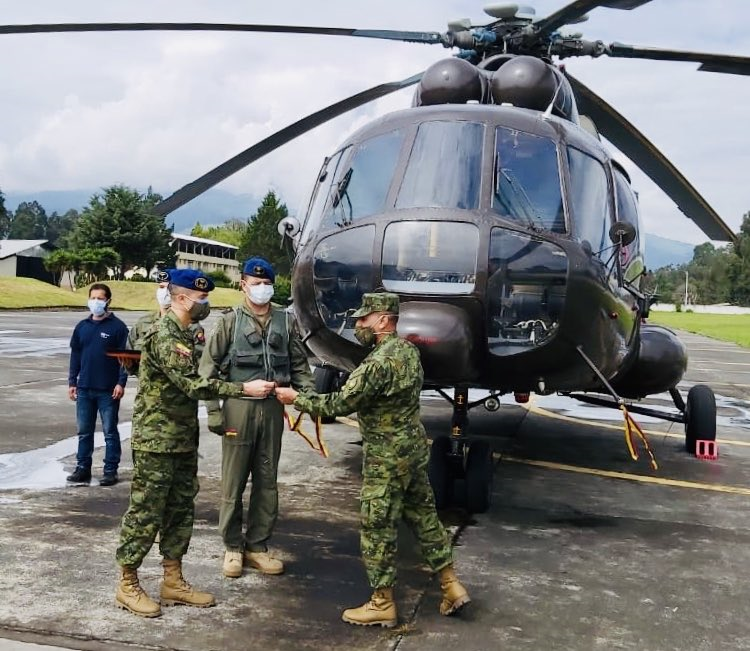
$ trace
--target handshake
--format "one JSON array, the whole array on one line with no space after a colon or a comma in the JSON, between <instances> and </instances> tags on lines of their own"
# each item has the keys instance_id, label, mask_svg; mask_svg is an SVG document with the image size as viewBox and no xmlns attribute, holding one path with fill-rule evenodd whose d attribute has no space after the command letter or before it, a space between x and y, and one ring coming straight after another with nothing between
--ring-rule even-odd
<instances>
[{"instance_id":1,"label":"handshake","mask_svg":"<svg viewBox=\"0 0 750 651\"><path fill-rule=\"evenodd\" d=\"M255 380L242 383L243 392L246 397L265 399L273 394L283 405L288 405L293 403L298 394L296 390L290 387L283 387L279 386L274 382L262 380ZM218 409L213 409L208 412L208 430L219 435L225 435L225 430L222 412Z\"/></svg>"},{"instance_id":2,"label":"handshake","mask_svg":"<svg viewBox=\"0 0 750 651\"><path fill-rule=\"evenodd\" d=\"M283 404L287 405L293 403L297 395L297 391L290 387L282 387L271 381L259 380L254 380L242 383L243 392L245 396L256 398L266 398L273 394Z\"/></svg>"}]
</instances>

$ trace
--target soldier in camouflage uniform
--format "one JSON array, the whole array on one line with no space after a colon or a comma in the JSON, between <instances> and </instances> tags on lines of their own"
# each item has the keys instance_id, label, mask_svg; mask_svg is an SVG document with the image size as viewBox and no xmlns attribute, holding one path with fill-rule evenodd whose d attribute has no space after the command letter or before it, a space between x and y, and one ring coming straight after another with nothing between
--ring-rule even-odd
<instances>
[{"instance_id":1,"label":"soldier in camouflage uniform","mask_svg":"<svg viewBox=\"0 0 750 651\"><path fill-rule=\"evenodd\" d=\"M247 381L261 392L259 400L225 400L221 411L217 402L208 404L208 429L222 436L222 499L219 518L219 528L226 549L222 569L224 576L234 578L241 576L244 564L267 574L281 574L284 570L283 562L269 554L267 545L278 515L277 475L284 421L283 406L272 396L276 384L312 389L314 385L308 362L293 319L285 309L271 303L275 274L272 266L264 259L256 257L248 260L243 267L241 287L245 296L241 305L224 313L210 334L198 371L207 378L225 377L233 381ZM243 495L250 476L253 480L247 510L247 528L243 535Z\"/></svg>"},{"instance_id":2,"label":"soldier in camouflage uniform","mask_svg":"<svg viewBox=\"0 0 750 651\"><path fill-rule=\"evenodd\" d=\"M195 496L198 490L197 469L198 420L197 415L198 400L220 397L238 397L251 392L247 385L199 377L193 349L194 340L188 326L206 317L209 311L208 294L213 288L213 282L198 270L180 269L172 272L170 288L172 308L144 337L138 391L134 405L132 442L134 467L129 506L123 518L116 556L121 572L115 605L138 615L155 618L161 614L160 607L140 587L137 570L155 541L156 533L160 533L159 549L163 557L164 579L160 591L161 603L165 605L182 604L203 607L215 605L214 596L193 589L182 577L181 560L188 548L192 532Z\"/></svg>"},{"instance_id":3,"label":"soldier in camouflage uniform","mask_svg":"<svg viewBox=\"0 0 750 651\"><path fill-rule=\"evenodd\" d=\"M276 388L278 400L314 415L327 416L345 415L357 410L363 445L363 483L361 491L361 550L369 581L374 592L370 600L360 607L344 610L342 621L354 624L393 627L397 621L397 612L393 597L393 588L396 578L397 525L403 517L417 537L424 558L432 570L439 573L442 593L440 614L451 615L471 600L452 569L452 552L449 538L437 515L433 494L427 475L429 446L420 417L419 399L423 381L423 373L418 350L414 345L399 338L396 331L399 308L398 295L385 293L364 294L361 307L352 316L356 319L355 336L362 345L375 348L355 370L339 392L323 395Z\"/></svg>"},{"instance_id":4,"label":"soldier in camouflage uniform","mask_svg":"<svg viewBox=\"0 0 750 651\"><path fill-rule=\"evenodd\" d=\"M128 337L128 348L132 350L141 350L142 343L146 333L153 325L169 311L171 300L171 296L169 292L170 270L164 269L157 273L158 287L156 291L156 299L159 306L158 310L147 314L140 318L130 329ZM198 360L205 346L205 334L203 326L199 323L191 323L189 327L194 336L194 348ZM139 370L139 364L136 360L127 364L127 370L132 375L137 375Z\"/></svg>"}]
</instances>

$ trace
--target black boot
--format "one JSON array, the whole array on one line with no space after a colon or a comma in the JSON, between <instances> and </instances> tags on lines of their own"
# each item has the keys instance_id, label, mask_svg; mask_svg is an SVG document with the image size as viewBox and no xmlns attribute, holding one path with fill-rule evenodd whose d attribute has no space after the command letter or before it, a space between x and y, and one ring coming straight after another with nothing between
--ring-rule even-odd
<instances>
[{"instance_id":1,"label":"black boot","mask_svg":"<svg viewBox=\"0 0 750 651\"><path fill-rule=\"evenodd\" d=\"M116 472L114 473L105 473L99 483L100 486L112 486L118 483L118 476Z\"/></svg>"},{"instance_id":2,"label":"black boot","mask_svg":"<svg viewBox=\"0 0 750 651\"><path fill-rule=\"evenodd\" d=\"M90 483L91 479L91 470L77 467L73 473L67 477L67 481L73 483Z\"/></svg>"}]
</instances>

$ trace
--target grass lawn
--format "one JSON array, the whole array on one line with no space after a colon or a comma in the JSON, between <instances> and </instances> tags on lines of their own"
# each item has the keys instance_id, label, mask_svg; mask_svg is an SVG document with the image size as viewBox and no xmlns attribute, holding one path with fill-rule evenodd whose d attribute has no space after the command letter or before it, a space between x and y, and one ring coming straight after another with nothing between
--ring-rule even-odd
<instances>
[{"instance_id":1,"label":"grass lawn","mask_svg":"<svg viewBox=\"0 0 750 651\"><path fill-rule=\"evenodd\" d=\"M73 292L66 288L60 288L34 279L0 277L0 309L48 309L74 307L85 309L88 297L86 287ZM109 281L105 283L111 288L113 296L111 307L115 310L149 310L156 309L155 293L156 283L122 281ZM237 289L217 288L210 294L211 306L222 307L233 306L241 301L242 295Z\"/></svg>"},{"instance_id":2,"label":"grass lawn","mask_svg":"<svg viewBox=\"0 0 750 651\"><path fill-rule=\"evenodd\" d=\"M658 312L652 311L649 316L649 321L669 327L703 335L721 340L733 342L745 347L750 347L750 314L730 315L725 315L694 313Z\"/></svg>"}]
</instances>

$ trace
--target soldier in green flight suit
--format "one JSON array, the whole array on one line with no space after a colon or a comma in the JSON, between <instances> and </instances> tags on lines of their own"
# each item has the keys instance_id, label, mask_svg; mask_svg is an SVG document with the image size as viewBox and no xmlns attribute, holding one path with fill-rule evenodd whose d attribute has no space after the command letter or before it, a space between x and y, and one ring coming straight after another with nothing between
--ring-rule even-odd
<instances>
[{"instance_id":1,"label":"soldier in green flight suit","mask_svg":"<svg viewBox=\"0 0 750 651\"><path fill-rule=\"evenodd\" d=\"M208 294L213 288L213 282L197 269L180 269L171 272L171 310L144 336L139 377L139 388L134 405L132 442L134 467L129 506L123 518L116 558L121 570L115 605L140 616L155 617L161 614L160 606L150 598L140 586L137 571L159 532L159 548L163 557L164 579L160 591L161 604L166 605L181 604L202 607L212 606L215 602L212 595L195 590L182 576L181 561L188 548L192 532L194 512L194 498L198 491L197 467L198 463L198 400L251 395L251 388L246 384L199 377L194 356L194 339L188 325L205 318L210 310Z\"/></svg>"},{"instance_id":2,"label":"soldier in green flight suit","mask_svg":"<svg viewBox=\"0 0 750 651\"><path fill-rule=\"evenodd\" d=\"M445 616L456 612L470 601L468 593L454 573L450 540L437 515L433 494L427 475L429 445L420 417L420 393L423 381L423 371L418 350L413 344L399 338L396 331L400 302L396 294L384 292L364 294L361 306L351 317L356 319L355 336L361 344L373 350L352 373L339 392L321 395L306 391L298 393L292 388L277 388L275 392L279 401L316 416L338 416L357 411L363 443L363 483L361 491L361 550L369 581L374 591L371 599L360 607L344 610L342 620L351 624L393 627L397 622L397 609L392 595L396 577L397 526L402 517L417 536L424 559L432 570L439 573L442 595L439 611Z\"/></svg>"},{"instance_id":3,"label":"soldier in green flight suit","mask_svg":"<svg viewBox=\"0 0 750 651\"><path fill-rule=\"evenodd\" d=\"M225 577L235 578L241 576L244 564L267 574L280 574L285 570L282 561L269 554L267 545L278 515L277 476L283 429L284 408L273 396L274 387L291 385L299 389L312 389L314 384L305 352L292 317L285 309L271 303L275 273L273 267L263 258L256 257L248 259L243 268L241 287L245 297L241 305L224 313L210 334L198 370L206 378L224 377L232 381L248 382L254 389L257 400L225 400L220 412L218 401L208 405L208 428L222 436L222 499L218 525L226 549L222 570ZM243 493L251 475L252 483L247 512L247 527L243 536Z\"/></svg>"}]
</instances>

